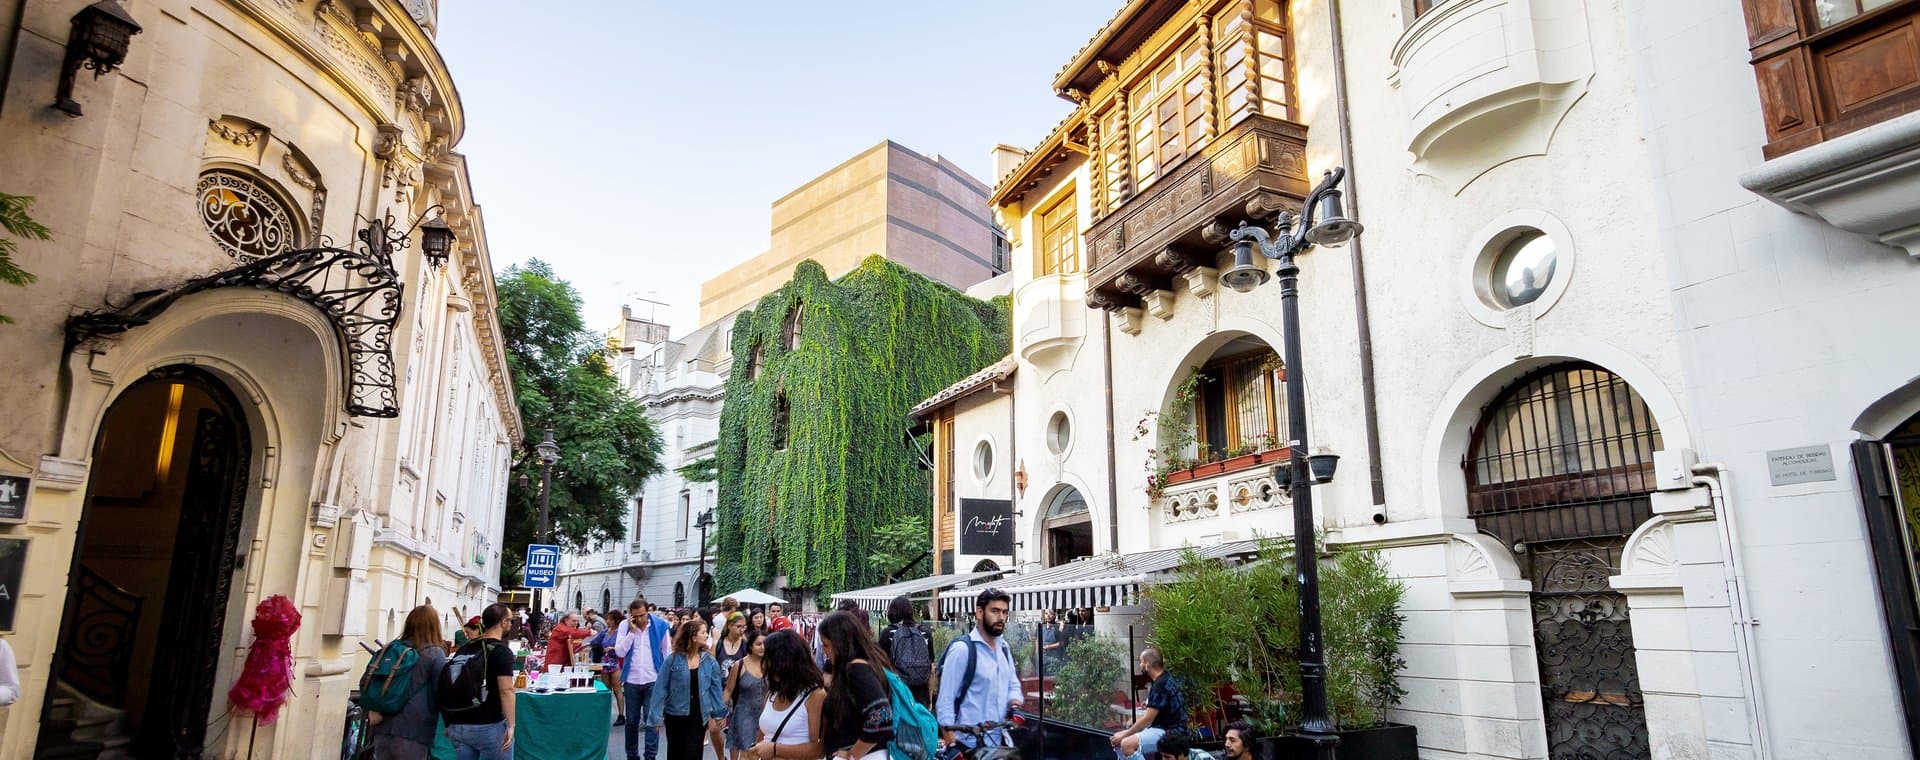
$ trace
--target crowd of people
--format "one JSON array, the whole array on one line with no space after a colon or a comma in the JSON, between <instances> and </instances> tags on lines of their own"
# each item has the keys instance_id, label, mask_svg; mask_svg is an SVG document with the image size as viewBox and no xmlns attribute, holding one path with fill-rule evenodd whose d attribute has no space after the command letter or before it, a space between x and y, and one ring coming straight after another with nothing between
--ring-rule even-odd
<instances>
[{"instance_id":1,"label":"crowd of people","mask_svg":"<svg viewBox=\"0 0 1920 760\"><path fill-rule=\"evenodd\" d=\"M407 615L400 637L376 654L362 685L362 706L368 708L374 759L429 757L440 721L459 760L491 760L513 756L517 659L509 642L519 639L544 650L540 663L597 666L617 704L613 725L622 729L626 760L658 760L663 743L667 760L701 759L708 745L723 760L885 760L889 745L920 743L914 733L937 728L948 758L986 747L1013 746L1008 724L1027 696L1006 633L1012 601L1004 591L987 588L976 596L972 631L948 645L935 675L932 633L906 597L894 599L878 632L857 604L844 600L815 626L799 623L776 604L749 611L730 598L709 609L660 610L638 597L623 611L556 612L529 620L502 604L491 605L463 625L451 644L442 640L439 613L424 604ZM1116 760L1217 760L1213 754L1193 748L1180 684L1155 650L1147 649L1137 663L1153 680L1137 720L1110 736ZM1235 722L1226 731L1225 760L1250 759L1250 728ZM1059 645L1044 632L1058 621L1047 612L1039 646Z\"/></svg>"}]
</instances>

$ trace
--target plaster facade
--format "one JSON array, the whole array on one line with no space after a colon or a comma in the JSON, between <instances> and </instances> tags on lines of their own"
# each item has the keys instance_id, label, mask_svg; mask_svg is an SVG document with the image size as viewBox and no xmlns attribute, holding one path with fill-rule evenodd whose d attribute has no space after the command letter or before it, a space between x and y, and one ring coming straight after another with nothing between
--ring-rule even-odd
<instances>
[{"instance_id":1,"label":"plaster facade","mask_svg":"<svg viewBox=\"0 0 1920 760\"><path fill-rule=\"evenodd\" d=\"M142 28L121 68L98 79L82 76L74 94L86 112L77 118L49 109L70 23L85 2L20 3L0 109L0 170L8 192L35 196L34 216L54 232L52 242L23 241L16 262L39 279L27 288L8 288L0 349L13 360L0 388L0 470L34 477L25 522L0 526L0 538L27 540L27 558L9 640L20 662L23 698L0 712L0 756L29 757L37 744L65 738L39 735L76 554L90 514L102 426L125 392L156 369L191 365L239 400L247 440L236 554L222 565L232 576L201 579L226 602L222 615L192 622L216 643L204 743L178 750L303 759L338 752L347 698L365 658L359 642L392 639L408 609L431 600L451 626L457 609L472 615L497 595L507 464L521 427L505 370L485 228L457 145L465 122L452 81L432 42L436 8L431 2L178 1L139 2L130 9ZM447 262L429 267L416 234L392 256L400 291L386 364L354 364L340 322L297 293L250 287L216 287L182 298L144 324L68 345L68 319L244 263L209 235L200 182L213 169L243 175L282 207L291 237L278 249L351 244L368 220L391 216L403 229L435 208L455 234ZM227 711L224 697L253 638L247 625L257 602L274 594L289 596L304 618L293 640L293 695L276 722L258 726ZM349 412L369 366L391 383L392 418ZM162 615L161 599L148 599L146 611ZM117 716L121 705L88 705Z\"/></svg>"},{"instance_id":2,"label":"plaster facade","mask_svg":"<svg viewBox=\"0 0 1920 760\"><path fill-rule=\"evenodd\" d=\"M1751 605L1744 624L1730 630L1695 628L1696 647L1731 650L1736 640L1755 644L1749 677L1762 697L1758 731L1774 757L1911 757L1914 746L1898 680L1903 666L1894 660L1873 564L1874 553L1851 443L1880 440L1920 410L1920 357L1910 327L1920 318L1920 262L1875 233L1914 224L1912 189L1849 180L1863 199L1879 203L1886 227L1848 231L1783 197L1775 203L1741 184L1795 162L1840 174L1853 172L1861 158L1838 141L1767 161L1765 122L1740 2L1677 6L1633 0L1625 4L1632 58L1642 103L1637 126L1647 137L1657 235L1663 248L1700 461L1715 464L1738 525L1739 575ZM1814 446L1831 456L1832 475L1811 482L1775 485L1768 453ZM1705 741L1715 750L1749 730L1731 709L1708 701ZM1696 665L1701 686L1731 695L1740 682L1732 662L1721 660ZM1912 152L1912 114L1847 136L1850 141L1896 136Z\"/></svg>"},{"instance_id":3,"label":"plaster facade","mask_svg":"<svg viewBox=\"0 0 1920 760\"><path fill-rule=\"evenodd\" d=\"M702 282L699 318L704 325L747 307L787 283L795 266L808 258L822 265L831 280L852 271L868 256L879 255L960 290L1006 271L994 258L996 232L985 208L986 186L941 156L925 156L888 140L853 157L773 202L769 250Z\"/></svg>"}]
</instances>

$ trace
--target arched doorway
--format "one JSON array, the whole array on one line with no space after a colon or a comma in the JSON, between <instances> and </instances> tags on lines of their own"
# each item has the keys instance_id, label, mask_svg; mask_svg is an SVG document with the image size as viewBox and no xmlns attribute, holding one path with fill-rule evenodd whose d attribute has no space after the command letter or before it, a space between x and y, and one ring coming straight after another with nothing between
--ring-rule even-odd
<instances>
[{"instance_id":1,"label":"arched doorway","mask_svg":"<svg viewBox=\"0 0 1920 760\"><path fill-rule=\"evenodd\" d=\"M1504 390L1476 425L1466 466L1469 513L1481 531L1514 548L1519 566L1532 585L1531 606L1550 757L1646 758L1650 753L1627 600L1609 584L1619 567L1626 538L1652 514L1649 494L1654 490L1653 454L1663 446L1659 428L1641 397L1617 375L1584 362L1555 364L1529 374Z\"/></svg>"},{"instance_id":2,"label":"arched doorway","mask_svg":"<svg viewBox=\"0 0 1920 760\"><path fill-rule=\"evenodd\" d=\"M1093 552L1093 537L1091 516L1087 502L1074 487L1062 485L1051 497L1043 514L1042 528L1045 541L1046 566L1063 564L1081 557L1091 556Z\"/></svg>"},{"instance_id":3,"label":"arched doorway","mask_svg":"<svg viewBox=\"0 0 1920 760\"><path fill-rule=\"evenodd\" d=\"M686 588L684 582L676 582L674 589L674 606L677 610L686 607Z\"/></svg>"},{"instance_id":4,"label":"arched doorway","mask_svg":"<svg viewBox=\"0 0 1920 760\"><path fill-rule=\"evenodd\" d=\"M156 370L124 391L109 408L98 431L54 668L59 684L122 714L132 756L199 757L204 747L248 487L252 436L238 399L224 383L195 367L171 366ZM70 725L43 717L42 751L66 744L67 737L46 735Z\"/></svg>"}]
</instances>

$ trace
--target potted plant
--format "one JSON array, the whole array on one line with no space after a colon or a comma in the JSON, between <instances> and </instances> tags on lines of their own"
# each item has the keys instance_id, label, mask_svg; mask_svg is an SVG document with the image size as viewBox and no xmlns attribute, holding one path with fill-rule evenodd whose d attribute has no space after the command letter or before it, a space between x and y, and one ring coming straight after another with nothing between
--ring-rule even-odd
<instances>
[{"instance_id":1,"label":"potted plant","mask_svg":"<svg viewBox=\"0 0 1920 760\"><path fill-rule=\"evenodd\" d=\"M1199 386L1206 378L1200 367L1191 367L1187 376L1176 389L1173 398L1164 410L1146 412L1138 422L1132 440L1138 441L1152 436L1160 444L1149 449L1146 465L1148 498L1158 498L1166 485L1190 480L1195 476L1190 471L1199 461L1189 461L1185 453L1197 444L1197 424L1193 409ZM1157 422L1172 419L1176 423L1168 429L1157 429ZM1203 458L1207 453L1202 447L1197 456Z\"/></svg>"},{"instance_id":2,"label":"potted plant","mask_svg":"<svg viewBox=\"0 0 1920 760\"><path fill-rule=\"evenodd\" d=\"M1190 554L1176 581L1151 591L1153 640L1178 675L1199 682L1187 684L1188 703L1204 708L1213 703L1212 684L1229 681L1247 702L1247 717L1260 737L1259 758L1311 757L1312 747L1292 734L1299 715L1298 601L1291 541L1263 540L1254 563L1232 570ZM1397 612L1405 587L1389 575L1384 561L1375 551L1339 550L1323 561L1321 584L1328 699L1344 756L1414 760L1418 752L1414 727L1385 722L1385 711L1405 695L1396 678L1404 662L1397 651L1403 616ZM1195 619L1210 621L1212 632L1192 624Z\"/></svg>"}]
</instances>

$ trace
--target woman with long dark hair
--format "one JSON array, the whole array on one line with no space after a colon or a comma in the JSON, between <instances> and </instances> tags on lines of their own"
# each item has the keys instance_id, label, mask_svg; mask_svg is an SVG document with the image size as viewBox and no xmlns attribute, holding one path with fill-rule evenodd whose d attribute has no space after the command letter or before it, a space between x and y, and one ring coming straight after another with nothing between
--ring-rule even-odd
<instances>
[{"instance_id":1,"label":"woman with long dark hair","mask_svg":"<svg viewBox=\"0 0 1920 760\"><path fill-rule=\"evenodd\" d=\"M825 710L824 739L829 752L858 760L886 760L886 748L893 738L893 716L887 675L892 663L875 641L867 624L858 614L842 610L827 616L817 628L823 654L832 673Z\"/></svg>"},{"instance_id":2,"label":"woman with long dark hair","mask_svg":"<svg viewBox=\"0 0 1920 760\"><path fill-rule=\"evenodd\" d=\"M409 697L400 712L385 715L375 712L369 714L375 759L424 757L431 753L437 729L438 709L433 686L447 660L438 614L431 606L421 605L413 609L405 618L400 636L396 643L403 642L416 653L417 660L410 672L406 687Z\"/></svg>"},{"instance_id":3,"label":"woman with long dark hair","mask_svg":"<svg viewBox=\"0 0 1920 760\"><path fill-rule=\"evenodd\" d=\"M912 662L895 662L894 667L913 693L916 701L923 705L931 705L930 694L932 651L932 632L918 622L912 601L905 595L899 595L888 604L887 615L890 624L881 630L878 636L878 646L891 657L896 653L912 660L917 652L926 656L919 668L909 667ZM900 642L901 648L896 649L896 641Z\"/></svg>"},{"instance_id":4,"label":"woman with long dark hair","mask_svg":"<svg viewBox=\"0 0 1920 760\"><path fill-rule=\"evenodd\" d=\"M720 722L728 713L723 693L724 677L718 665L707 651L706 624L696 617L683 622L674 634L672 654L662 663L657 681L651 692L648 713L648 724L665 730L668 760L700 760L705 734L718 732Z\"/></svg>"},{"instance_id":5,"label":"woman with long dark hair","mask_svg":"<svg viewBox=\"0 0 1920 760\"><path fill-rule=\"evenodd\" d=\"M758 631L764 636L772 632L768 629L768 618L765 609L754 609L749 617L749 628Z\"/></svg>"},{"instance_id":6,"label":"woman with long dark hair","mask_svg":"<svg viewBox=\"0 0 1920 760\"><path fill-rule=\"evenodd\" d=\"M730 760L740 760L741 754L758 742L759 718L765 707L767 695L764 639L758 631L746 629L742 639L743 656L729 669L729 676L725 694L730 712L725 732L726 757ZM735 612L729 625L738 625L744 629L745 617Z\"/></svg>"},{"instance_id":7,"label":"woman with long dark hair","mask_svg":"<svg viewBox=\"0 0 1920 760\"><path fill-rule=\"evenodd\" d=\"M761 661L766 677L767 703L759 718L758 731L760 739L746 754L754 760L817 760L826 754L822 740L825 694L823 675L814 662L809 646L800 635L790 630L773 632L763 640Z\"/></svg>"}]
</instances>

